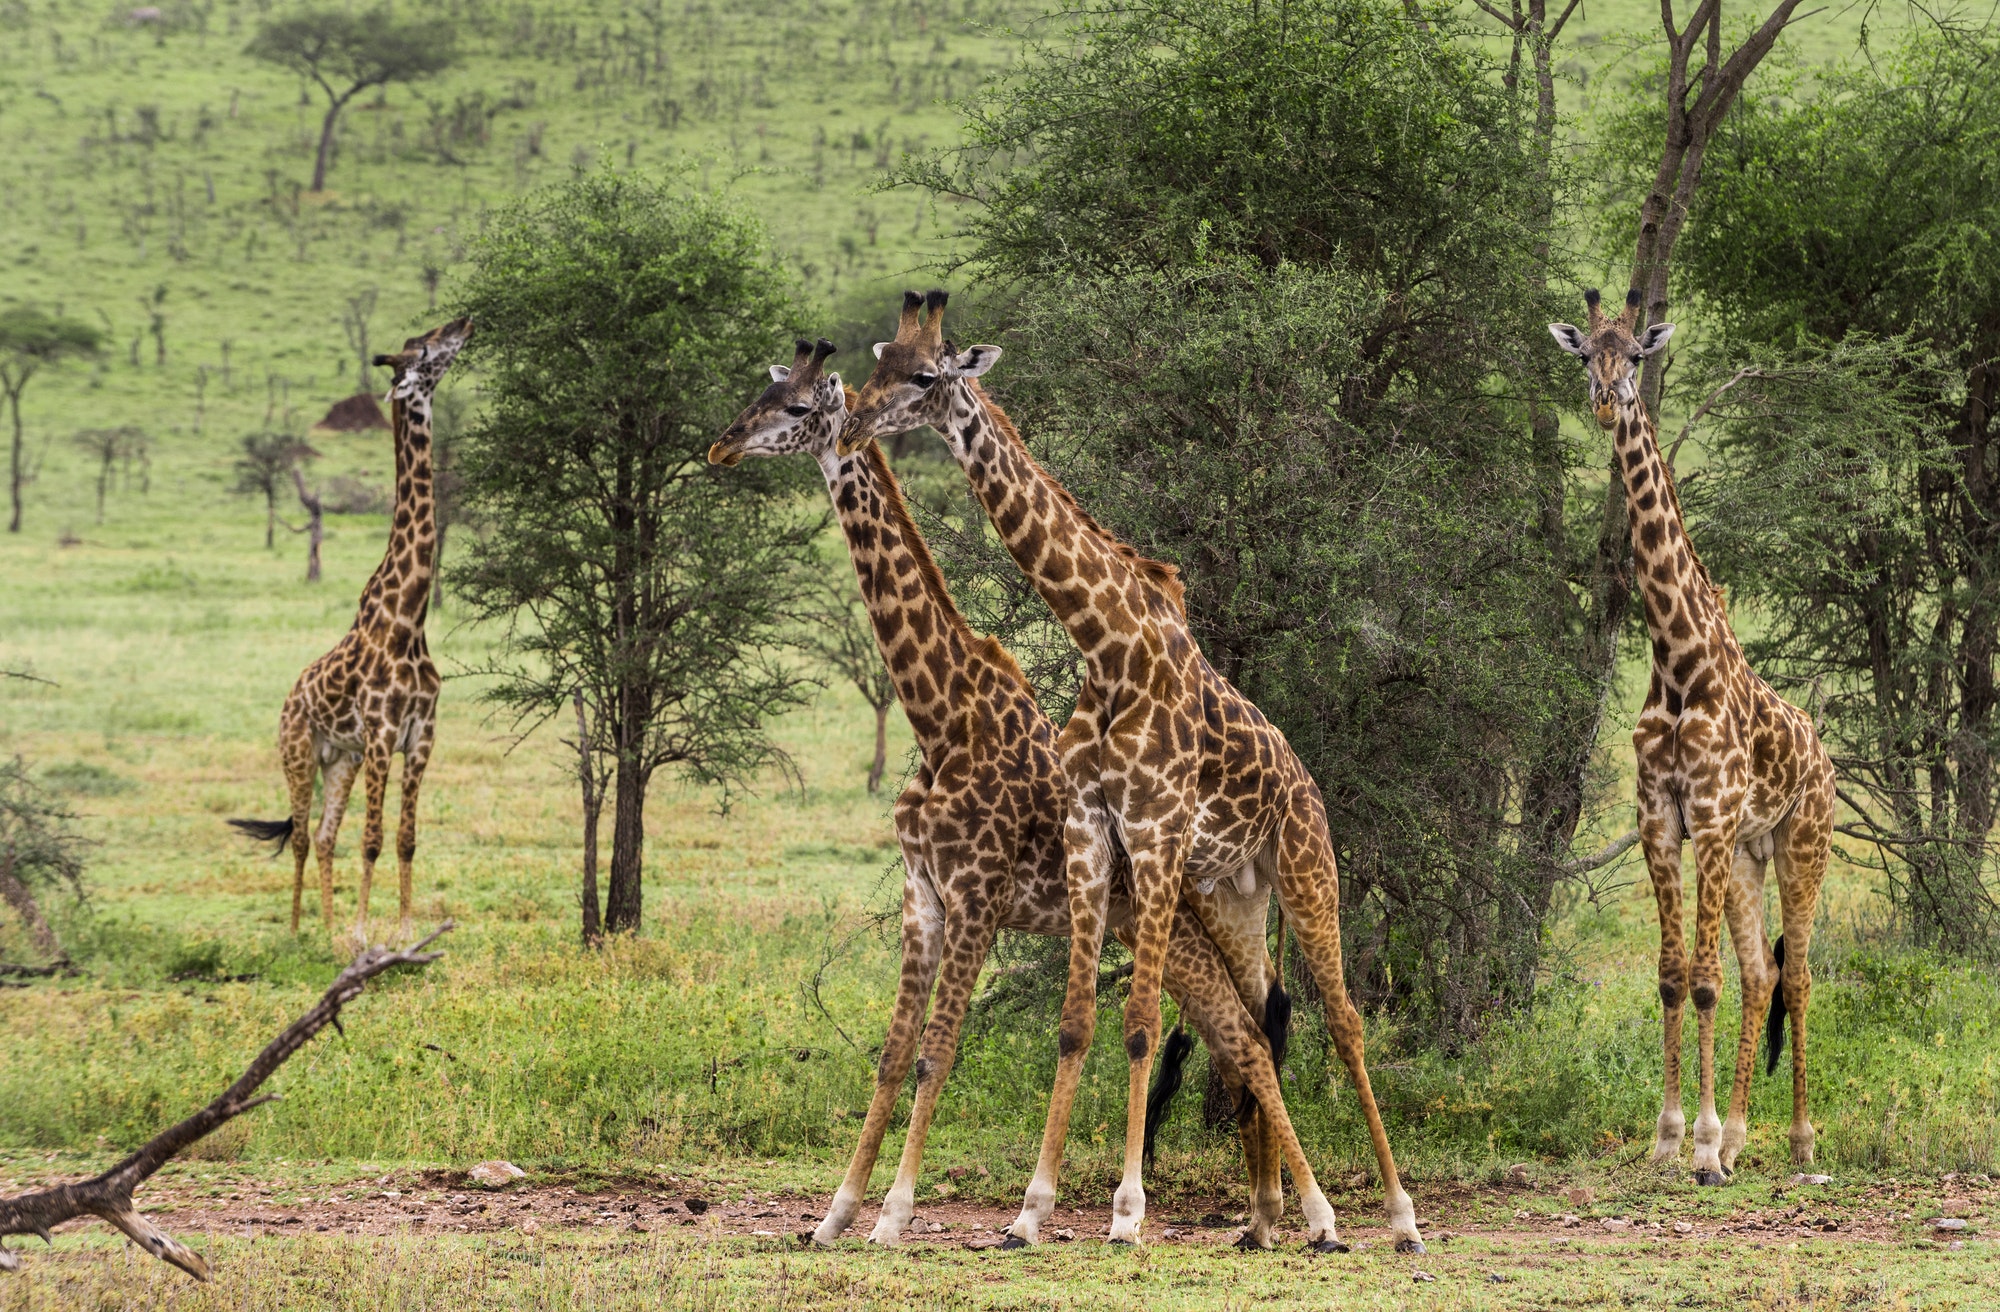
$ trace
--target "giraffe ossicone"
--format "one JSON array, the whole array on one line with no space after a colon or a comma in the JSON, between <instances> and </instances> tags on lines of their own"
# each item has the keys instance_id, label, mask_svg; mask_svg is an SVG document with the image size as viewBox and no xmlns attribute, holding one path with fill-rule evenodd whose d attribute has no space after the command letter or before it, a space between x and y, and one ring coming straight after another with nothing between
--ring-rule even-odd
<instances>
[{"instance_id":1,"label":"giraffe ossicone","mask_svg":"<svg viewBox=\"0 0 2000 1312\"><path fill-rule=\"evenodd\" d=\"M855 1153L813 1241L829 1246L853 1224L906 1077L914 1066L917 1086L898 1171L869 1238L897 1244L910 1220L927 1131L950 1070L974 983L1000 928L1061 937L1072 931L1063 850L1064 796L1054 730L1014 660L995 639L974 633L954 604L881 449L872 442L841 448L852 394L824 366L833 346L799 340L792 365L771 367L772 382L712 444L708 459L726 467L750 456L810 455L820 464L877 641L920 750L921 766L894 806L895 828L905 864L901 974L874 1090ZM1258 1023L1274 980L1263 941L1264 900L1223 891L1177 911L1166 979L1232 1090L1244 1086L1243 1069L1270 1051ZM1244 1131L1252 1165L1254 1196L1267 1208L1277 1193L1276 1161L1252 1123ZM1091 932L1122 931L1130 906L1116 902ZM1270 1214L1253 1227L1268 1247ZM1203 920L1225 931L1212 937Z\"/></svg>"},{"instance_id":2,"label":"giraffe ossicone","mask_svg":"<svg viewBox=\"0 0 2000 1312\"><path fill-rule=\"evenodd\" d=\"M1400 1250L1422 1251L1412 1203L1400 1183L1365 1068L1360 1018L1346 995L1339 938L1337 872L1319 789L1277 728L1209 665L1189 631L1177 570L1143 556L1103 528L1035 461L1008 418L977 382L1001 356L996 346L955 349L942 335L947 293L936 289L921 298L908 293L895 339L877 346L877 362L842 441L850 447L928 424L943 436L1008 551L1079 647L1088 670L1076 708L1057 741L1069 795L1064 837L1072 924L1070 973L1058 1043L1058 1069L1038 1166L1011 1234L1032 1243L1052 1210L1068 1123L1095 1023L1097 964L1104 921L1121 861L1129 861L1134 966L1124 1025L1129 1067L1124 1172L1114 1199L1113 1241L1140 1241L1145 1203L1142 1175L1146 1083L1161 1034L1160 990L1175 907L1199 896L1202 880L1255 898L1261 916L1274 890L1322 991L1330 1034L1356 1086L1383 1181L1390 1224ZM1297 1143L1268 1052L1245 1073L1261 1119L1298 1183L1311 1246L1338 1248L1333 1216Z\"/></svg>"},{"instance_id":3,"label":"giraffe ossicone","mask_svg":"<svg viewBox=\"0 0 2000 1312\"><path fill-rule=\"evenodd\" d=\"M396 484L390 536L384 558L363 589L353 625L337 644L300 674L281 710L279 744L290 800L290 815L281 821L231 820L231 824L252 838L291 847L295 863L291 916L292 933L299 931L306 859L316 845L323 925L334 934L334 846L356 775L363 778L365 802L361 873L354 936L364 942L375 865L383 844L383 816L390 763L396 753L404 755L396 849L399 880L399 933L409 936L417 809L422 780L432 750L440 680L427 650L425 627L436 562L437 529L431 444L432 398L437 384L473 334L470 321L460 318L407 341L400 352L375 356L373 363L393 369L390 396ZM309 829L315 775L323 782L322 815L316 836Z\"/></svg>"},{"instance_id":4,"label":"giraffe ossicone","mask_svg":"<svg viewBox=\"0 0 2000 1312\"><path fill-rule=\"evenodd\" d=\"M1686 533L1671 469L1663 458L1639 388L1638 366L1664 348L1674 325L1638 326L1641 295L1635 287L1618 317L1606 316L1597 290L1586 291L1587 325L1550 324L1556 342L1586 365L1591 408L1601 426L1615 432L1615 464L1626 490L1634 571L1651 641L1651 679L1634 735L1638 825L1660 917L1659 990L1663 1006L1663 1096L1652 1159L1675 1161L1686 1130L1679 1071L1685 1002L1695 1002L1699 1049L1699 1105L1693 1136L1693 1172L1697 1184L1723 1184L1747 1139L1747 1113L1758 1031L1767 1034L1769 1070L1775 1071L1787 1015L1792 1022L1793 1102L1790 1149L1796 1164L1813 1161L1815 1134L1808 1115L1805 1024L1811 989L1809 951L1818 898L1828 861L1835 800L1835 772L1810 716L1778 695L1749 665L1731 627L1722 589L1713 583ZM1720 935L1726 921L1741 972L1742 1016L1728 1118L1719 1118L1715 1106L1714 1022L1721 991ZM1697 881L1695 944L1688 951L1683 906L1682 847L1693 841ZM1774 945L1764 939L1766 866L1777 871L1782 930Z\"/></svg>"}]
</instances>

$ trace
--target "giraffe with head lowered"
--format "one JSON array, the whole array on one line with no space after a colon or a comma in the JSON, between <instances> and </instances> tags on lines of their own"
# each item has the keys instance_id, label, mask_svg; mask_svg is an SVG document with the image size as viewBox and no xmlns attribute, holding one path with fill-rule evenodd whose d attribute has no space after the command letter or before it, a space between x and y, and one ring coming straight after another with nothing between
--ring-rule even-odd
<instances>
[{"instance_id":1,"label":"giraffe with head lowered","mask_svg":"<svg viewBox=\"0 0 2000 1312\"><path fill-rule=\"evenodd\" d=\"M1664 1020L1664 1094L1653 1157L1657 1163L1676 1159L1685 1130L1680 1067L1685 1002L1695 1003L1699 1044L1699 1109L1693 1135L1693 1169L1697 1184L1723 1184L1747 1138L1747 1110L1759 1024L1768 1001L1769 1069L1775 1072L1787 1013L1793 1022L1793 1114L1788 1141L1794 1163L1813 1161L1815 1133L1808 1117L1805 1024L1811 989L1809 952L1817 900L1829 857L1835 798L1835 772L1809 715L1787 702L1750 668L1731 628L1721 589L1713 584L1686 533L1673 481L1638 388L1638 368L1667 344L1673 324L1635 328L1641 294L1633 288L1619 317L1605 316L1595 289L1586 292L1587 328L1550 324L1558 345L1585 363L1591 407L1601 427L1612 430L1630 516L1633 564L1651 640L1651 679L1634 737L1638 826L1660 916L1659 986ZM1725 919L1740 967L1742 1014L1728 1119L1719 1120L1715 1108L1714 1021L1721 990L1720 935ZM1697 879L1694 947L1688 952L1682 902L1682 846L1693 841ZM1765 945L1766 866L1776 866L1783 929L1774 946Z\"/></svg>"},{"instance_id":2,"label":"giraffe with head lowered","mask_svg":"<svg viewBox=\"0 0 2000 1312\"><path fill-rule=\"evenodd\" d=\"M792 366L772 366L772 382L713 444L710 462L732 466L746 457L812 455L822 470L880 649L919 747L921 766L893 809L905 865L901 975L874 1091L855 1156L813 1240L829 1246L853 1223L911 1063L917 1071L914 1104L898 1170L870 1236L876 1243L897 1244L910 1219L926 1134L949 1070L975 981L1000 928L1063 937L1071 931L1063 847L1065 800L1053 729L1016 663L995 639L977 634L957 610L879 445L869 441L838 451L852 395L823 364L834 347L800 341ZM1277 1096L1271 1046L1257 1019L1286 1010L1269 960L1264 941L1265 901L1227 885L1194 895L1202 915L1185 902L1175 909L1164 977L1232 1090L1250 1090L1238 1102L1256 1209L1246 1241L1267 1248L1280 1197L1276 1143L1254 1109ZM1117 932L1130 921L1130 898L1115 897L1108 913Z\"/></svg>"},{"instance_id":3,"label":"giraffe with head lowered","mask_svg":"<svg viewBox=\"0 0 2000 1312\"><path fill-rule=\"evenodd\" d=\"M364 940L374 868L382 847L386 787L393 754L404 755L397 843L400 933L409 934L418 796L433 744L440 679L427 651L425 627L435 568L437 536L431 444L432 397L443 375L471 335L470 321L461 318L407 341L401 352L376 356L373 363L393 370L390 392L396 483L391 535L384 558L364 588L353 625L337 644L300 674L281 711L279 745L290 798L290 816L280 821L233 820L229 823L253 838L291 847L295 864L291 916L292 932L299 929L306 859L316 844L322 917L327 932L334 932L333 871L335 842L356 773L364 780L365 810L356 935ZM317 836L308 833L315 774L324 777L322 814Z\"/></svg>"},{"instance_id":4,"label":"giraffe with head lowered","mask_svg":"<svg viewBox=\"0 0 2000 1312\"><path fill-rule=\"evenodd\" d=\"M1265 906L1274 890L1322 992L1330 1036L1352 1078L1369 1127L1398 1249L1422 1251L1412 1203L1400 1182L1365 1067L1361 1021L1345 990L1338 921L1338 877L1321 794L1281 732L1207 662L1190 632L1178 573L1172 566L1144 558L1093 520L1032 456L1007 416L976 381L999 359L1000 348L977 344L960 352L941 335L946 292L926 295L923 315L909 299L894 340L876 345L877 366L861 391L843 443L859 443L928 424L943 436L1008 551L1079 648L1087 666L1084 685L1057 747L1068 788L1065 839L1072 930L1070 972L1058 1041L1058 1070L1037 1168L1011 1236L1034 1243L1054 1205L1057 1176L1082 1066L1094 1034L1097 964L1117 871L1130 863L1133 970L1123 1029L1128 1059L1128 1115L1122 1179L1115 1196L1111 1241L1140 1243L1145 1201L1142 1177L1146 1087L1161 1031L1160 989L1173 918L1187 891L1230 885ZM1275 1093L1267 1110L1298 1187L1312 1248L1339 1249L1334 1220Z\"/></svg>"}]
</instances>

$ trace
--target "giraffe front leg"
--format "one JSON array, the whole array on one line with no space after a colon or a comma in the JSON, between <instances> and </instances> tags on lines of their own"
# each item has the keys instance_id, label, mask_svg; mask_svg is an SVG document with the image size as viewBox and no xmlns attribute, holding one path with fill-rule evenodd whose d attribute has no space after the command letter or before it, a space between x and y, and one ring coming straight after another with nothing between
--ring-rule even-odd
<instances>
[{"instance_id":1,"label":"giraffe front leg","mask_svg":"<svg viewBox=\"0 0 2000 1312\"><path fill-rule=\"evenodd\" d=\"M1639 799L1639 831L1659 916L1660 946L1657 989L1662 1002L1663 1060L1662 1102L1651 1160L1658 1165L1676 1159L1686 1130L1681 1091L1681 1053L1685 1003L1688 991L1688 963L1682 902L1681 827L1674 800L1647 788L1642 781Z\"/></svg>"},{"instance_id":2,"label":"giraffe front leg","mask_svg":"<svg viewBox=\"0 0 2000 1312\"><path fill-rule=\"evenodd\" d=\"M946 921L944 909L925 876L921 858L910 856L914 845L906 841L901 973L892 1016L878 1062L874 1092L857 1146L842 1182L812 1239L815 1244L829 1248L848 1229L861 1205L906 1076L915 1057L926 1006L942 956Z\"/></svg>"},{"instance_id":3,"label":"giraffe front leg","mask_svg":"<svg viewBox=\"0 0 2000 1312\"><path fill-rule=\"evenodd\" d=\"M1747 1112L1755 1066L1757 1038L1777 977L1770 947L1766 940L1763 914L1765 875L1764 860L1744 845L1736 851L1724 914L1740 969L1742 1014L1728 1112L1723 1122L1719 1155L1723 1173L1730 1174L1747 1139Z\"/></svg>"},{"instance_id":4,"label":"giraffe front leg","mask_svg":"<svg viewBox=\"0 0 2000 1312\"><path fill-rule=\"evenodd\" d=\"M1124 1012L1123 1038L1128 1058L1128 1117L1121 1182L1114 1195L1109 1243L1141 1244L1146 1201L1143 1180L1143 1148L1147 1094L1162 1029L1161 995L1165 966L1180 890L1184 854L1175 838L1149 843L1128 831L1127 839L1135 897L1131 986Z\"/></svg>"},{"instance_id":5,"label":"giraffe front leg","mask_svg":"<svg viewBox=\"0 0 2000 1312\"><path fill-rule=\"evenodd\" d=\"M1694 1178L1698 1185L1721 1185L1728 1179L1721 1160L1722 1127L1715 1100L1715 1022L1721 987L1720 940L1723 915L1734 868L1736 848L1736 825L1731 822L1697 830L1694 843L1697 872L1697 905L1695 946L1690 965L1690 997L1696 1008L1699 1055L1699 1108L1692 1137Z\"/></svg>"},{"instance_id":6,"label":"giraffe front leg","mask_svg":"<svg viewBox=\"0 0 2000 1312\"><path fill-rule=\"evenodd\" d=\"M342 753L325 764L322 773L323 795L321 821L314 842L316 846L321 897L323 930L331 937L335 931L333 896L336 841L359 766L358 757Z\"/></svg>"},{"instance_id":7,"label":"giraffe front leg","mask_svg":"<svg viewBox=\"0 0 2000 1312\"><path fill-rule=\"evenodd\" d=\"M368 937L367 922L374 869L382 848L384 829L384 814L390 759L390 738L379 736L369 743L362 760L365 808L361 871L354 936L357 947L365 945Z\"/></svg>"},{"instance_id":8,"label":"giraffe front leg","mask_svg":"<svg viewBox=\"0 0 2000 1312\"><path fill-rule=\"evenodd\" d=\"M406 752L400 789L397 846L399 885L399 941L408 942L412 935L413 859L416 848L418 800L434 739L434 723L426 717Z\"/></svg>"},{"instance_id":9,"label":"giraffe front leg","mask_svg":"<svg viewBox=\"0 0 2000 1312\"><path fill-rule=\"evenodd\" d=\"M314 777L317 767L310 734L302 729L294 730L289 724L283 732L282 758L287 781L292 829L290 844L294 861L294 877L292 887L290 930L294 937L299 933L306 866L312 843L310 816Z\"/></svg>"},{"instance_id":10,"label":"giraffe front leg","mask_svg":"<svg viewBox=\"0 0 2000 1312\"><path fill-rule=\"evenodd\" d=\"M922 1053L916 1064L917 1084L910 1122L896 1177L869 1240L883 1244L899 1243L914 1211L914 1195L928 1131L942 1089L954 1063L959 1032L976 979L991 946L997 925L990 915L974 923L947 924L944 958L939 974L932 1015L925 1032Z\"/></svg>"}]
</instances>

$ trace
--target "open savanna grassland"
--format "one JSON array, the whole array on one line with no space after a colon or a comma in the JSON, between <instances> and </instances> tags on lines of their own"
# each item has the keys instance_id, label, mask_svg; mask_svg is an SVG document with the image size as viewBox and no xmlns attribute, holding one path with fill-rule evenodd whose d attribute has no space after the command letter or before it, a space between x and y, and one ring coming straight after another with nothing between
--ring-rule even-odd
<instances>
[{"instance_id":1,"label":"open savanna grassland","mask_svg":"<svg viewBox=\"0 0 2000 1312\"><path fill-rule=\"evenodd\" d=\"M320 111L295 80L240 53L263 12L254 5L166 5L157 27L69 0L0 0L0 303L28 302L100 324L112 341L102 360L51 368L28 388L24 412L35 469L24 534L0 539L0 666L53 682L0 680L0 743L66 796L93 841L87 904L51 907L82 973L0 992L0 1189L92 1168L205 1100L327 983L340 961L315 924L296 942L286 931L290 870L232 836L225 817L280 813L275 717L296 672L338 638L387 535L381 515L329 515L325 583L306 586L296 539L264 550L262 506L226 491L241 433L308 422L361 381L341 315L372 288L371 350L431 322L424 270L450 271L491 207L574 168L678 167L754 207L824 308L890 290L940 249L954 216L870 187L900 152L951 141L956 97L1005 66L1019 44L983 23L1025 21L1025 11L980 4L448 5L464 59L442 79L361 99L348 113L327 195L302 194ZM416 861L419 918L461 922L433 967L383 981L273 1082L283 1096L198 1148L160 1187L280 1198L413 1178L501 1155L530 1168L539 1187L597 1189L698 1178L718 1197L752 1191L824 1202L852 1145L896 976L896 861L886 802L863 791L871 717L839 688L777 726L800 770L719 814L711 797L661 784L649 810L645 933L589 955L575 947L578 799L556 731L517 735L482 712L475 677L447 683ZM1991 1306L1992 1249L1975 1226L1961 1252L1918 1250L1919 1231L1774 1249L1721 1238L1695 1253L1626 1240L1572 1258L1546 1238L1468 1237L1415 1265L1375 1247L1338 1264L1171 1245L1126 1254L1079 1242L1009 1259L952 1250L800 1256L771 1241L684 1228L611 1238L573 1226L472 1236L326 1230L283 1239L194 1224L220 1278L203 1290L84 1227L0 1287L0 1307L718 1306L1105 1307ZM1522 1160L1535 1164L1537 1216L1570 1184L1597 1189L1600 1208L1722 1217L1785 1181L1786 1082L1757 1080L1751 1144L1732 1186L1703 1194L1645 1167L1660 1070L1652 902L1631 864L1560 919L1543 1005L1451 1058L1384 1017L1370 1022L1375 1087L1423 1214ZM1999 990L1990 976L1881 945L1868 875L1838 866L1817 945L1812 1050L1822 1166L1845 1187L1893 1176L1931 1189L2000 1167ZM977 1016L942 1104L919 1196L1004 1210L1025 1184L1055 1061L1051 1015ZM1286 1088L1308 1150L1354 1226L1376 1222L1365 1133L1311 1007L1302 1007ZM1078 1102L1064 1205L1106 1199L1120 1147L1126 1063L1105 1023ZM1233 1214L1242 1202L1238 1151L1186 1109L1167 1129L1156 1173L1162 1225L1192 1199ZM66 442L73 430L125 424L152 435L150 469L118 472L98 523L92 469ZM1574 65L1626 75L1606 54L1657 19L1635 0L1591 7ZM315 475L387 481L388 435L317 435ZM449 598L432 619L433 648L447 674L478 666L492 635L462 626ZM1817 17L1800 39L1851 45L1853 10ZM337 906L353 908L358 808L350 807ZM1639 690L1633 682L1605 740L1615 757ZM27 951L7 919L0 958ZM1717 1048L1734 1050L1731 1001Z\"/></svg>"}]
</instances>

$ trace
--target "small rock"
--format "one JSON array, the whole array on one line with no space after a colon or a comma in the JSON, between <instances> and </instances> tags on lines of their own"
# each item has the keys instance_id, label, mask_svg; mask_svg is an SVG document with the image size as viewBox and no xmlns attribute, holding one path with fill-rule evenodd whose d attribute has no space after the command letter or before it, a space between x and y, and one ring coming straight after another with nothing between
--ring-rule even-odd
<instances>
[{"instance_id":1,"label":"small rock","mask_svg":"<svg viewBox=\"0 0 2000 1312\"><path fill-rule=\"evenodd\" d=\"M1522 1186L1527 1186L1531 1184L1529 1163L1516 1163L1509 1166L1506 1173L1506 1182L1511 1185Z\"/></svg>"},{"instance_id":2,"label":"small rock","mask_svg":"<svg viewBox=\"0 0 2000 1312\"><path fill-rule=\"evenodd\" d=\"M1604 1218L1601 1222L1602 1227L1607 1231L1623 1231L1629 1228L1629 1222L1623 1219L1615 1218Z\"/></svg>"},{"instance_id":3,"label":"small rock","mask_svg":"<svg viewBox=\"0 0 2000 1312\"><path fill-rule=\"evenodd\" d=\"M1070 1228L1060 1228L1051 1232L1053 1238L1059 1241L1066 1242L1075 1241L1077 1232Z\"/></svg>"},{"instance_id":4,"label":"small rock","mask_svg":"<svg viewBox=\"0 0 2000 1312\"><path fill-rule=\"evenodd\" d=\"M1513 1214L1513 1219L1517 1221L1527 1220L1531 1218L1532 1213L1525 1209L1516 1209Z\"/></svg>"},{"instance_id":5,"label":"small rock","mask_svg":"<svg viewBox=\"0 0 2000 1312\"><path fill-rule=\"evenodd\" d=\"M777 1238L776 1232L768 1230L756 1230L752 1232L752 1237L769 1238Z\"/></svg>"},{"instance_id":6,"label":"small rock","mask_svg":"<svg viewBox=\"0 0 2000 1312\"><path fill-rule=\"evenodd\" d=\"M1162 1232L1162 1240L1166 1242L1171 1242L1179 1240L1182 1236L1180 1231L1177 1228L1169 1227Z\"/></svg>"},{"instance_id":7,"label":"small rock","mask_svg":"<svg viewBox=\"0 0 2000 1312\"><path fill-rule=\"evenodd\" d=\"M1581 1218L1574 1214L1565 1214L1560 1219L1560 1223L1567 1227L1574 1227L1581 1224Z\"/></svg>"},{"instance_id":8,"label":"small rock","mask_svg":"<svg viewBox=\"0 0 2000 1312\"><path fill-rule=\"evenodd\" d=\"M1695 1227L1690 1223L1683 1221L1677 1221L1673 1223L1672 1229L1675 1234L1684 1236L1694 1233Z\"/></svg>"},{"instance_id":9,"label":"small rock","mask_svg":"<svg viewBox=\"0 0 2000 1312\"><path fill-rule=\"evenodd\" d=\"M521 1222L518 1228L521 1233L531 1235L539 1232L542 1228L541 1224L537 1218L530 1216Z\"/></svg>"},{"instance_id":10,"label":"small rock","mask_svg":"<svg viewBox=\"0 0 2000 1312\"><path fill-rule=\"evenodd\" d=\"M1413 1282L1422 1283L1430 1283L1435 1281L1435 1277L1431 1274L1420 1269L1411 1271Z\"/></svg>"},{"instance_id":11,"label":"small rock","mask_svg":"<svg viewBox=\"0 0 2000 1312\"><path fill-rule=\"evenodd\" d=\"M955 1166L947 1170L946 1175L952 1180L962 1180L971 1174L970 1168L963 1166Z\"/></svg>"},{"instance_id":12,"label":"small rock","mask_svg":"<svg viewBox=\"0 0 2000 1312\"><path fill-rule=\"evenodd\" d=\"M1964 1241L1958 1240L1952 1240L1946 1247L1948 1251L1962 1251L1965 1247Z\"/></svg>"},{"instance_id":13,"label":"small rock","mask_svg":"<svg viewBox=\"0 0 2000 1312\"><path fill-rule=\"evenodd\" d=\"M1964 1219L1956 1218L1939 1218L1933 1222L1934 1228L1941 1231L1957 1231L1966 1229L1968 1224Z\"/></svg>"},{"instance_id":14,"label":"small rock","mask_svg":"<svg viewBox=\"0 0 2000 1312\"><path fill-rule=\"evenodd\" d=\"M480 1162L468 1171L468 1178L484 1187L491 1188L503 1188L526 1175L525 1171L508 1161L495 1159Z\"/></svg>"},{"instance_id":15,"label":"small rock","mask_svg":"<svg viewBox=\"0 0 2000 1312\"><path fill-rule=\"evenodd\" d=\"M964 1246L971 1251L981 1251L1000 1247L1004 1242L1004 1237L996 1234L988 1234L970 1238Z\"/></svg>"},{"instance_id":16,"label":"small rock","mask_svg":"<svg viewBox=\"0 0 2000 1312\"><path fill-rule=\"evenodd\" d=\"M1347 1187L1356 1189L1363 1188L1370 1184L1372 1177L1367 1171L1360 1171L1349 1177L1346 1181Z\"/></svg>"},{"instance_id":17,"label":"small rock","mask_svg":"<svg viewBox=\"0 0 2000 1312\"><path fill-rule=\"evenodd\" d=\"M696 1216L704 1215L709 1209L710 1204L705 1200L699 1198L691 1197L684 1200L684 1206L689 1213Z\"/></svg>"},{"instance_id":18,"label":"small rock","mask_svg":"<svg viewBox=\"0 0 2000 1312\"><path fill-rule=\"evenodd\" d=\"M1509 1278L1500 1273L1488 1273L1486 1278L1489 1283L1497 1284L1506 1283Z\"/></svg>"},{"instance_id":19,"label":"small rock","mask_svg":"<svg viewBox=\"0 0 2000 1312\"><path fill-rule=\"evenodd\" d=\"M1824 1185L1831 1182L1831 1177L1824 1174L1809 1174L1799 1173L1790 1178L1792 1183L1802 1185Z\"/></svg>"},{"instance_id":20,"label":"small rock","mask_svg":"<svg viewBox=\"0 0 2000 1312\"><path fill-rule=\"evenodd\" d=\"M926 1228L928 1233L936 1234L942 1233L945 1227L941 1223L932 1222Z\"/></svg>"},{"instance_id":21,"label":"small rock","mask_svg":"<svg viewBox=\"0 0 2000 1312\"><path fill-rule=\"evenodd\" d=\"M1594 1190L1587 1186L1576 1186L1568 1190L1566 1196L1573 1207L1580 1208L1590 1206L1595 1200Z\"/></svg>"}]
</instances>

